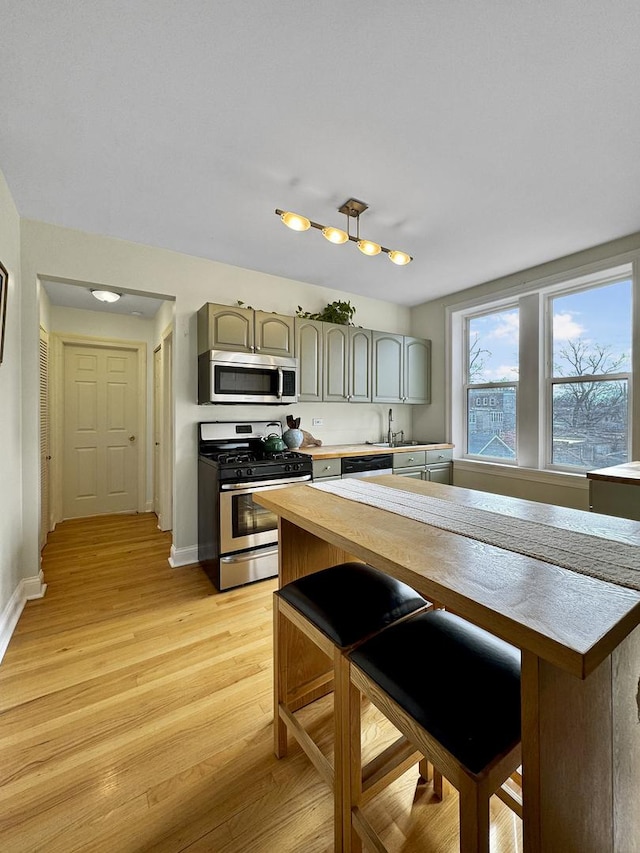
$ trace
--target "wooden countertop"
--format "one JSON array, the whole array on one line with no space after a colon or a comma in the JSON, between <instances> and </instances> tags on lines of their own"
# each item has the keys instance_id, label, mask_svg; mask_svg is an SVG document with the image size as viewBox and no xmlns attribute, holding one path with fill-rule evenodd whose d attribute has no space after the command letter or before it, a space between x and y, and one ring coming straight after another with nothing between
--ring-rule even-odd
<instances>
[{"instance_id":1,"label":"wooden countertop","mask_svg":"<svg viewBox=\"0 0 640 853\"><path fill-rule=\"evenodd\" d=\"M595 480L599 480L630 484L635 485L640 485L640 462L636 461L587 472L587 478Z\"/></svg>"},{"instance_id":2,"label":"wooden countertop","mask_svg":"<svg viewBox=\"0 0 640 853\"><path fill-rule=\"evenodd\" d=\"M446 443L438 443L436 444L424 444L392 448L375 446L368 444L306 446L298 448L299 451L308 454L315 460L347 457L352 456L375 455L394 453L413 452L427 450L452 449L455 445Z\"/></svg>"},{"instance_id":3,"label":"wooden countertop","mask_svg":"<svg viewBox=\"0 0 640 853\"><path fill-rule=\"evenodd\" d=\"M640 622L640 593L393 514L367 505L352 502L305 484L256 494L256 501L300 528L415 587L428 599L435 600L493 633L582 679L592 672ZM370 481L398 489L425 494L554 526L640 544L640 523L623 519L385 474Z\"/></svg>"}]
</instances>

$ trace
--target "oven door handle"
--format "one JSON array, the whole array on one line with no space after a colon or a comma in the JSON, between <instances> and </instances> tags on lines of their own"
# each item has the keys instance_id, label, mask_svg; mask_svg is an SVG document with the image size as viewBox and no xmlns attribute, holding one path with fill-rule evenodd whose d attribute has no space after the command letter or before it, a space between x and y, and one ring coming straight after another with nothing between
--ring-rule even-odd
<instances>
[{"instance_id":1,"label":"oven door handle","mask_svg":"<svg viewBox=\"0 0 640 853\"><path fill-rule=\"evenodd\" d=\"M292 478L285 478L256 482L249 482L222 484L221 491L235 491L240 490L257 492L285 485L293 485L302 483L311 480L311 473L300 477Z\"/></svg>"},{"instance_id":2,"label":"oven door handle","mask_svg":"<svg viewBox=\"0 0 640 853\"><path fill-rule=\"evenodd\" d=\"M283 371L282 367L277 367L278 376L278 380L277 399L281 399L283 395L284 386L283 375Z\"/></svg>"}]
</instances>

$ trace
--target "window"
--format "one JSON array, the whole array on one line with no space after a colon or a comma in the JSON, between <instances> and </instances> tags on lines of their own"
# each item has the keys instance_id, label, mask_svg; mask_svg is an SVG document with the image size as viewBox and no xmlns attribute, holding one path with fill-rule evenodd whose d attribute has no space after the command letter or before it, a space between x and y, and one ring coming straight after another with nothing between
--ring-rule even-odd
<instances>
[{"instance_id":1,"label":"window","mask_svg":"<svg viewBox=\"0 0 640 853\"><path fill-rule=\"evenodd\" d=\"M631 434L633 278L631 262L612 269L593 272L562 281L557 278L502 294L500 299L452 311L454 349L452 353L452 410L453 440L466 458L500 462L524 467L580 472L623 463L630 459Z\"/></svg>"},{"instance_id":2,"label":"window","mask_svg":"<svg viewBox=\"0 0 640 853\"><path fill-rule=\"evenodd\" d=\"M551 443L550 464L589 469L611 466L627 461L629 444L629 392L631 341L631 279L550 298L552 360L550 381Z\"/></svg>"},{"instance_id":3,"label":"window","mask_svg":"<svg viewBox=\"0 0 640 853\"><path fill-rule=\"evenodd\" d=\"M517 396L519 317L518 309L509 309L494 313L471 316L467 319L466 348L466 391L467 409L466 432L466 448L469 455L513 461L516 457L516 402Z\"/></svg>"}]
</instances>

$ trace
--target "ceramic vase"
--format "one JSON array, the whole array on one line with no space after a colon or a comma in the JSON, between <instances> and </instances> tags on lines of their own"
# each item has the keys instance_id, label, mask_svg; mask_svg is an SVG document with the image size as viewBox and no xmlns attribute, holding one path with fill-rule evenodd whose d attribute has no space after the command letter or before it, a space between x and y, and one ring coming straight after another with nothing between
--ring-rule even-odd
<instances>
[{"instance_id":1,"label":"ceramic vase","mask_svg":"<svg viewBox=\"0 0 640 853\"><path fill-rule=\"evenodd\" d=\"M287 429L282 436L283 440L289 449L295 449L301 446L303 439L303 435L301 429Z\"/></svg>"}]
</instances>

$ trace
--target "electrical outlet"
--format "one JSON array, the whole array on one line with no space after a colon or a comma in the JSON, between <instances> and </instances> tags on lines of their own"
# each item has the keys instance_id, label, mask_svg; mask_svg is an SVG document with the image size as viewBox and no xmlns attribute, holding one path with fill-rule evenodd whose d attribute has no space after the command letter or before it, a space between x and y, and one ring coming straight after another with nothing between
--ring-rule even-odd
<instances>
[{"instance_id":1,"label":"electrical outlet","mask_svg":"<svg viewBox=\"0 0 640 853\"><path fill-rule=\"evenodd\" d=\"M312 426L323 426L323 422L324 423L322 418L313 418L312 421Z\"/></svg>"}]
</instances>

